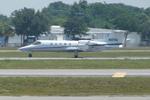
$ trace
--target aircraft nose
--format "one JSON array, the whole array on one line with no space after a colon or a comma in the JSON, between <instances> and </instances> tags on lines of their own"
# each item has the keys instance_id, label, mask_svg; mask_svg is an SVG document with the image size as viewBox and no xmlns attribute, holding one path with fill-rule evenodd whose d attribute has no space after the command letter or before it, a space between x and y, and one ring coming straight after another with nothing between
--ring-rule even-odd
<instances>
[{"instance_id":1,"label":"aircraft nose","mask_svg":"<svg viewBox=\"0 0 150 100\"><path fill-rule=\"evenodd\" d=\"M26 47L22 47L17 50L19 50L25 52L29 51L28 50L28 48Z\"/></svg>"},{"instance_id":2,"label":"aircraft nose","mask_svg":"<svg viewBox=\"0 0 150 100\"><path fill-rule=\"evenodd\" d=\"M26 49L24 47L20 47L19 49L18 47L18 50L23 51Z\"/></svg>"}]
</instances>

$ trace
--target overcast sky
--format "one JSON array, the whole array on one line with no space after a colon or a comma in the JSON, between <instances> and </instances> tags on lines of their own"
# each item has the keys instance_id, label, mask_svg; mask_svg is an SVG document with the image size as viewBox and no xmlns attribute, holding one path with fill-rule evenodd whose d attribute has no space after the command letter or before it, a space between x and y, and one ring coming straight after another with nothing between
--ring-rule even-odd
<instances>
[{"instance_id":1,"label":"overcast sky","mask_svg":"<svg viewBox=\"0 0 150 100\"><path fill-rule=\"evenodd\" d=\"M43 9L41 8L46 7L50 4L49 3L57 1L63 1L63 2L71 4L76 1L80 1L78 0L0 0L0 14L6 15L8 16L15 10L17 10L25 7L39 9ZM150 0L86 0L90 3L95 2L103 2L105 1L107 3L123 3L129 5L145 8L150 7Z\"/></svg>"}]
</instances>

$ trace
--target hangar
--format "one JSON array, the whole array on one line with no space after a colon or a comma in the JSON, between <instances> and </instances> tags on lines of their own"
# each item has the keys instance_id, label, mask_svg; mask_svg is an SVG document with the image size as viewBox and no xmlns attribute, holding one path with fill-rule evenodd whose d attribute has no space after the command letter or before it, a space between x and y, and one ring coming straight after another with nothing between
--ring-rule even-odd
<instances>
[{"instance_id":1,"label":"hangar","mask_svg":"<svg viewBox=\"0 0 150 100\"><path fill-rule=\"evenodd\" d=\"M122 43L126 46L128 47L139 46L139 45L141 42L141 40L140 35L135 32L133 32L129 33L128 31L124 30L115 30L111 29L95 28L89 28L89 32L88 30L87 35L83 35L79 38L84 39L89 39L89 40L91 39L104 42L115 43ZM54 25L52 26L50 26L50 31L46 34L41 35L38 39L43 40L70 40L70 38L65 35L64 32L64 28L60 26ZM14 47L15 46L21 46L21 36L15 35L11 37L9 37L8 42L8 46ZM78 35L77 37L79 37Z\"/></svg>"}]
</instances>

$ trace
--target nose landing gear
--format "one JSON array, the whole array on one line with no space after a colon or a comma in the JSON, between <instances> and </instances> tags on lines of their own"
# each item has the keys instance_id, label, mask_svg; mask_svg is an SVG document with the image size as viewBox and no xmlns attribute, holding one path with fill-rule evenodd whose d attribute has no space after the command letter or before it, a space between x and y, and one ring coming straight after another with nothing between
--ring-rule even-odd
<instances>
[{"instance_id":1,"label":"nose landing gear","mask_svg":"<svg viewBox=\"0 0 150 100\"><path fill-rule=\"evenodd\" d=\"M78 58L79 56L79 52L78 51L74 51L74 58Z\"/></svg>"},{"instance_id":2,"label":"nose landing gear","mask_svg":"<svg viewBox=\"0 0 150 100\"><path fill-rule=\"evenodd\" d=\"M32 55L31 52L30 54L29 52L28 57L30 57L31 59Z\"/></svg>"}]
</instances>

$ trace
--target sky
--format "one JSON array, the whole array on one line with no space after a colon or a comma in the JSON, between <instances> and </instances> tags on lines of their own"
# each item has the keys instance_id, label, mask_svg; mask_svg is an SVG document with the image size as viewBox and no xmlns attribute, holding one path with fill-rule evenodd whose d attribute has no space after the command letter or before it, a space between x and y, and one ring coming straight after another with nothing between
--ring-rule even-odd
<instances>
[{"instance_id":1,"label":"sky","mask_svg":"<svg viewBox=\"0 0 150 100\"><path fill-rule=\"evenodd\" d=\"M37 10L39 9L40 10L45 7L47 7L50 3L58 1L63 1L65 3L69 4L73 4L73 2L78 1L80 0L0 0L0 14L1 14L5 15L10 16L10 14L14 11L25 7L29 8L33 8ZM150 7L150 0L86 0L90 3L97 2L115 3L123 3L129 5L136 6L142 8L146 8Z\"/></svg>"}]
</instances>

